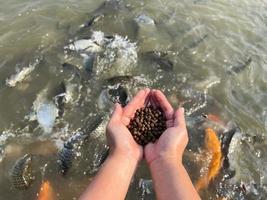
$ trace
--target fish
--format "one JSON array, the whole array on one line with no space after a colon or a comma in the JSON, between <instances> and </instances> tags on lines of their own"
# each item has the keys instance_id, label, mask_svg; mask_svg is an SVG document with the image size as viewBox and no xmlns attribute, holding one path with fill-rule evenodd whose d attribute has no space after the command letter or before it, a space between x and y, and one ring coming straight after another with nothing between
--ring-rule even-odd
<instances>
[{"instance_id":1,"label":"fish","mask_svg":"<svg viewBox=\"0 0 267 200\"><path fill-rule=\"evenodd\" d=\"M66 62L62 64L63 70L67 70L70 71L81 80L82 80L82 76L81 71L78 67L72 64Z\"/></svg>"},{"instance_id":2,"label":"fish","mask_svg":"<svg viewBox=\"0 0 267 200\"><path fill-rule=\"evenodd\" d=\"M48 181L44 181L41 186L40 189L40 190L37 196L38 196L37 200L54 200L55 198L54 192L50 182Z\"/></svg>"},{"instance_id":3,"label":"fish","mask_svg":"<svg viewBox=\"0 0 267 200\"><path fill-rule=\"evenodd\" d=\"M56 119L58 117L58 113L59 113L58 109L54 103L50 101L44 101L39 104L37 108L36 113L37 120L40 126L41 126L45 133L51 133Z\"/></svg>"},{"instance_id":4,"label":"fish","mask_svg":"<svg viewBox=\"0 0 267 200\"><path fill-rule=\"evenodd\" d=\"M139 187L142 191L142 195L149 194L153 193L154 190L153 185L153 181L150 179L145 179L141 178L139 181Z\"/></svg>"},{"instance_id":5,"label":"fish","mask_svg":"<svg viewBox=\"0 0 267 200\"><path fill-rule=\"evenodd\" d=\"M206 34L201 35L203 36L193 37L193 38L188 44L182 47L179 51L179 55L181 55L185 53L183 52L187 52L186 51L197 47L202 43L208 38L208 35Z\"/></svg>"},{"instance_id":6,"label":"fish","mask_svg":"<svg viewBox=\"0 0 267 200\"><path fill-rule=\"evenodd\" d=\"M252 62L252 58L250 57L248 57L245 61L241 63L241 62L234 65L230 67L227 71L227 72L229 75L233 75L238 74L245 70L251 63Z\"/></svg>"},{"instance_id":7,"label":"fish","mask_svg":"<svg viewBox=\"0 0 267 200\"><path fill-rule=\"evenodd\" d=\"M91 19L90 19L85 23L80 27L82 28L89 28L95 24L97 22L103 18L105 16L102 14L98 13L94 15L93 15Z\"/></svg>"},{"instance_id":8,"label":"fish","mask_svg":"<svg viewBox=\"0 0 267 200\"><path fill-rule=\"evenodd\" d=\"M105 130L107 122L102 115L101 115L93 119L92 119L84 125L84 127L77 131L65 142L64 141L63 147L58 153L58 158L59 172L63 175L65 175L69 169L73 166L73 162L78 155L79 155L81 146L85 143L86 139L88 141L90 136L92 139L96 139L101 136L105 135Z\"/></svg>"},{"instance_id":9,"label":"fish","mask_svg":"<svg viewBox=\"0 0 267 200\"><path fill-rule=\"evenodd\" d=\"M61 82L58 88L57 89L56 94L53 98L56 106L57 106L58 110L58 114L61 118L63 116L64 112L65 101L64 98L66 94L66 84L65 86L64 82Z\"/></svg>"},{"instance_id":10,"label":"fish","mask_svg":"<svg viewBox=\"0 0 267 200\"><path fill-rule=\"evenodd\" d=\"M32 172L31 166L32 160L32 156L31 154L27 154L17 160L12 168L10 172L11 180L13 184L14 187L19 190L26 190L32 183L35 179L35 177Z\"/></svg>"},{"instance_id":11,"label":"fish","mask_svg":"<svg viewBox=\"0 0 267 200\"><path fill-rule=\"evenodd\" d=\"M20 71L13 75L11 75L11 77L7 79L6 80L6 85L9 87L15 87L17 84L18 83L22 82L27 77L31 74L30 73L34 71L35 67L34 65L30 65L29 67L25 67L20 70Z\"/></svg>"},{"instance_id":12,"label":"fish","mask_svg":"<svg viewBox=\"0 0 267 200\"><path fill-rule=\"evenodd\" d=\"M159 67L165 71L172 71L173 69L173 65L174 65L172 61L170 61L167 57L166 59L167 54L162 52L156 51L151 51L143 53L142 57L146 60L150 61L151 62L155 62Z\"/></svg>"},{"instance_id":13,"label":"fish","mask_svg":"<svg viewBox=\"0 0 267 200\"><path fill-rule=\"evenodd\" d=\"M211 160L208 167L208 172L203 176L196 182L195 187L198 192L202 190L203 189L207 188L210 182L211 181L217 176L222 166L222 154L221 143L217 135L213 129L209 128L208 128L206 129L205 130L205 149L211 156Z\"/></svg>"},{"instance_id":14,"label":"fish","mask_svg":"<svg viewBox=\"0 0 267 200\"><path fill-rule=\"evenodd\" d=\"M101 92L99 97L98 104L99 108L104 109L102 108L113 106L111 105L115 103L119 103L123 106L125 107L129 100L129 93L127 89L120 84L116 84L116 85L106 89Z\"/></svg>"},{"instance_id":15,"label":"fish","mask_svg":"<svg viewBox=\"0 0 267 200\"><path fill-rule=\"evenodd\" d=\"M97 126L94 130L90 132L90 136L92 139L96 139L102 141L106 138L106 128L109 121L109 116L107 115L105 115L101 117L101 122L99 121Z\"/></svg>"},{"instance_id":16,"label":"fish","mask_svg":"<svg viewBox=\"0 0 267 200\"><path fill-rule=\"evenodd\" d=\"M88 74L91 74L93 71L93 69L96 57L96 54L92 53L87 54L84 53L80 55L83 57L83 66L85 70Z\"/></svg>"},{"instance_id":17,"label":"fish","mask_svg":"<svg viewBox=\"0 0 267 200\"><path fill-rule=\"evenodd\" d=\"M184 48L187 49L191 49L196 47L203 42L204 42L205 39L209 37L207 36L209 35L205 34L204 35L198 38L197 38L190 43Z\"/></svg>"}]
</instances>

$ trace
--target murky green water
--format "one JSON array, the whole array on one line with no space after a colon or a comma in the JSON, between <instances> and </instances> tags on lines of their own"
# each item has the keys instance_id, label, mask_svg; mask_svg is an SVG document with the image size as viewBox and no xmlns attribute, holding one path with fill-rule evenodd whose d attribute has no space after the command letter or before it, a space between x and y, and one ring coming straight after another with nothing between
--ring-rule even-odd
<instances>
[{"instance_id":1,"label":"murky green water","mask_svg":"<svg viewBox=\"0 0 267 200\"><path fill-rule=\"evenodd\" d=\"M206 164L205 159L196 159L203 148L204 129L210 125L217 131L221 139L225 136L227 130L234 124L236 130L228 149L229 165L225 164L216 178L210 183L209 187L200 193L203 199L266 199L267 195L267 138L267 55L267 4L265 0L247 1L230 0L224 1L197 0L183 1L166 0L142 1L110 1L103 4L104 1L0 1L0 146L1 150L0 177L0 199L35 199L42 180L49 180L57 194L57 199L76 199L88 184L98 168L97 164L106 140L100 133L96 138L87 140L77 154L72 166L64 176L59 173L58 153L63 147L63 143L80 128L94 120L100 115L108 115L112 105L106 95L106 90L118 89L119 85L127 89L128 101L140 88L149 87L162 89L175 108L182 104L186 109L190 140L184 161L193 182L197 181ZM32 165L35 179L26 191L17 190L12 183L10 172L16 160L28 153L33 154ZM145 163L141 163L135 175L126 199L155 199L149 183L150 176ZM203 113L217 115L225 124L212 123L208 120L199 122ZM80 45L90 42L85 49ZM79 39L87 39L78 44ZM88 26L82 27L86 22Z\"/></svg>"}]
</instances>

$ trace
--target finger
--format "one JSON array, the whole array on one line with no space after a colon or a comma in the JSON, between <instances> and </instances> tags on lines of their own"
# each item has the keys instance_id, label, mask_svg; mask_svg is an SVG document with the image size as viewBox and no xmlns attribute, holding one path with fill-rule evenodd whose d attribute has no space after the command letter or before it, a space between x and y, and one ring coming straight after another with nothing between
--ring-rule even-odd
<instances>
[{"instance_id":1,"label":"finger","mask_svg":"<svg viewBox=\"0 0 267 200\"><path fill-rule=\"evenodd\" d=\"M185 108L181 107L175 112L174 117L174 126L186 127L186 124L184 114L184 109Z\"/></svg>"},{"instance_id":2,"label":"finger","mask_svg":"<svg viewBox=\"0 0 267 200\"><path fill-rule=\"evenodd\" d=\"M134 115L135 111L143 106L144 106L144 104L148 95L149 95L150 89L147 88L147 89L142 90L138 92L136 96L128 103L124 109L123 113L123 117L132 118Z\"/></svg>"},{"instance_id":3,"label":"finger","mask_svg":"<svg viewBox=\"0 0 267 200\"><path fill-rule=\"evenodd\" d=\"M173 115L174 111L172 107L165 96L160 90L156 90L154 93L154 97L157 101L165 114L165 115L167 119L167 120L172 119L173 119Z\"/></svg>"},{"instance_id":4,"label":"finger","mask_svg":"<svg viewBox=\"0 0 267 200\"><path fill-rule=\"evenodd\" d=\"M121 120L122 115L123 111L123 110L120 104L119 103L115 103L114 108L114 110L111 117L110 121L117 121Z\"/></svg>"}]
</instances>

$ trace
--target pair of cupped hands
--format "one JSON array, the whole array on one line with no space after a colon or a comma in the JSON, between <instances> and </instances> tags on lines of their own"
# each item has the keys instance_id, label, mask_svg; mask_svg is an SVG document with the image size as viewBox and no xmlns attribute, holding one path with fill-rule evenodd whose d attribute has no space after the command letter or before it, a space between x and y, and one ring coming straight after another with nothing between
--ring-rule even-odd
<instances>
[{"instance_id":1,"label":"pair of cupped hands","mask_svg":"<svg viewBox=\"0 0 267 200\"><path fill-rule=\"evenodd\" d=\"M157 160L173 160L182 163L182 156L188 141L188 137L184 115L184 109L181 108L174 110L163 93L159 90L144 89L139 91L133 99L124 107L117 103L116 104L110 120L107 126L107 138L111 153L118 154L125 156L129 159L133 159L138 162L144 158L147 161L148 165ZM160 107L165 115L167 128L155 143L150 143L143 147L136 143L127 127L131 120L134 116L137 109L147 106L149 104L155 107Z\"/></svg>"}]
</instances>

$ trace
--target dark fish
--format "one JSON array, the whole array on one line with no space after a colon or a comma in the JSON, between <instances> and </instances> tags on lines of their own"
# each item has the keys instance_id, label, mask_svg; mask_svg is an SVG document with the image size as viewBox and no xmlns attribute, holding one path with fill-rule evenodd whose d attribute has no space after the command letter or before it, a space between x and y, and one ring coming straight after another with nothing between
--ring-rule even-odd
<instances>
[{"instance_id":1,"label":"dark fish","mask_svg":"<svg viewBox=\"0 0 267 200\"><path fill-rule=\"evenodd\" d=\"M65 106L64 98L66 91L66 87L64 83L65 82L61 82L58 88L57 87L56 96L53 98L55 99L55 103L58 109L58 116L62 117L64 113L64 104Z\"/></svg>"},{"instance_id":2,"label":"dark fish","mask_svg":"<svg viewBox=\"0 0 267 200\"><path fill-rule=\"evenodd\" d=\"M31 165L32 161L32 155L28 154L27 154L17 160L16 162L12 168L10 174L12 182L15 188L21 190L26 190L31 184L35 178L32 173Z\"/></svg>"},{"instance_id":3,"label":"dark fish","mask_svg":"<svg viewBox=\"0 0 267 200\"><path fill-rule=\"evenodd\" d=\"M119 103L123 106L125 106L127 104L128 100L128 93L126 89L120 85L119 84L118 88L110 89L108 91L110 98L113 103Z\"/></svg>"},{"instance_id":4,"label":"dark fish","mask_svg":"<svg viewBox=\"0 0 267 200\"><path fill-rule=\"evenodd\" d=\"M62 175L65 175L67 172L72 166L75 159L77 155L80 151L80 148L90 135L90 133L98 127L101 123L103 119L103 116L99 116L92 120L91 120L85 124L83 128L82 128L76 132L64 143L63 148L59 151L58 156L59 170Z\"/></svg>"},{"instance_id":5,"label":"dark fish","mask_svg":"<svg viewBox=\"0 0 267 200\"><path fill-rule=\"evenodd\" d=\"M95 54L87 54L84 56L84 60L83 63L85 71L89 74L90 74L92 73L95 60L96 56Z\"/></svg>"},{"instance_id":6,"label":"dark fish","mask_svg":"<svg viewBox=\"0 0 267 200\"><path fill-rule=\"evenodd\" d=\"M208 38L208 35L206 34L201 37L196 39L191 43L186 46L186 49L189 49L194 48L198 46L200 44L207 38Z\"/></svg>"},{"instance_id":7,"label":"dark fish","mask_svg":"<svg viewBox=\"0 0 267 200\"><path fill-rule=\"evenodd\" d=\"M87 22L83 24L82 28L90 28L96 23L100 20L105 17L105 15L113 14L114 13L121 8L119 1L115 0L108 0L103 3L91 14L90 13L90 18Z\"/></svg>"},{"instance_id":8,"label":"dark fish","mask_svg":"<svg viewBox=\"0 0 267 200\"><path fill-rule=\"evenodd\" d=\"M148 52L147 52L143 54L144 59L149 60L151 62L155 62L159 67L165 71L172 71L173 69L173 65L172 61L170 61L167 57L166 59L167 54L162 52L152 51Z\"/></svg>"},{"instance_id":9,"label":"dark fish","mask_svg":"<svg viewBox=\"0 0 267 200\"><path fill-rule=\"evenodd\" d=\"M76 141L75 141L72 136L65 144L64 142L64 147L59 151L58 156L59 160L58 158L60 173L62 173L64 176L68 170L72 165L73 161L75 157L75 146L74 142L79 142L77 141L82 140L82 138L79 132L74 135L76 137ZM79 138L80 136L81 138Z\"/></svg>"},{"instance_id":10,"label":"dark fish","mask_svg":"<svg viewBox=\"0 0 267 200\"><path fill-rule=\"evenodd\" d=\"M203 34L205 35L196 38L194 37L193 41L183 47L179 50L179 55L185 54L183 53L190 49L196 48L198 46L203 42L204 42L207 37L208 39L208 35L207 34Z\"/></svg>"},{"instance_id":11,"label":"dark fish","mask_svg":"<svg viewBox=\"0 0 267 200\"><path fill-rule=\"evenodd\" d=\"M222 143L222 152L224 156L224 158L223 165L225 169L228 169L230 165L229 162L228 158L229 146L233 137L235 133L240 131L240 128L234 126L234 127L231 128L227 131L222 134L221 145Z\"/></svg>"},{"instance_id":12,"label":"dark fish","mask_svg":"<svg viewBox=\"0 0 267 200\"><path fill-rule=\"evenodd\" d=\"M91 16L93 17L82 26L85 28L89 28L102 18L105 16L102 14L97 14L93 16Z\"/></svg>"},{"instance_id":13,"label":"dark fish","mask_svg":"<svg viewBox=\"0 0 267 200\"><path fill-rule=\"evenodd\" d=\"M80 79L82 79L82 76L81 72L79 68L69 63L63 63L62 66L64 70L69 70L70 71L76 76Z\"/></svg>"},{"instance_id":14,"label":"dark fish","mask_svg":"<svg viewBox=\"0 0 267 200\"><path fill-rule=\"evenodd\" d=\"M229 69L227 71L228 74L232 75L237 74L241 72L245 69L251 64L252 60L252 58L250 57L246 59L245 62L241 63L239 63L233 66Z\"/></svg>"}]
</instances>

